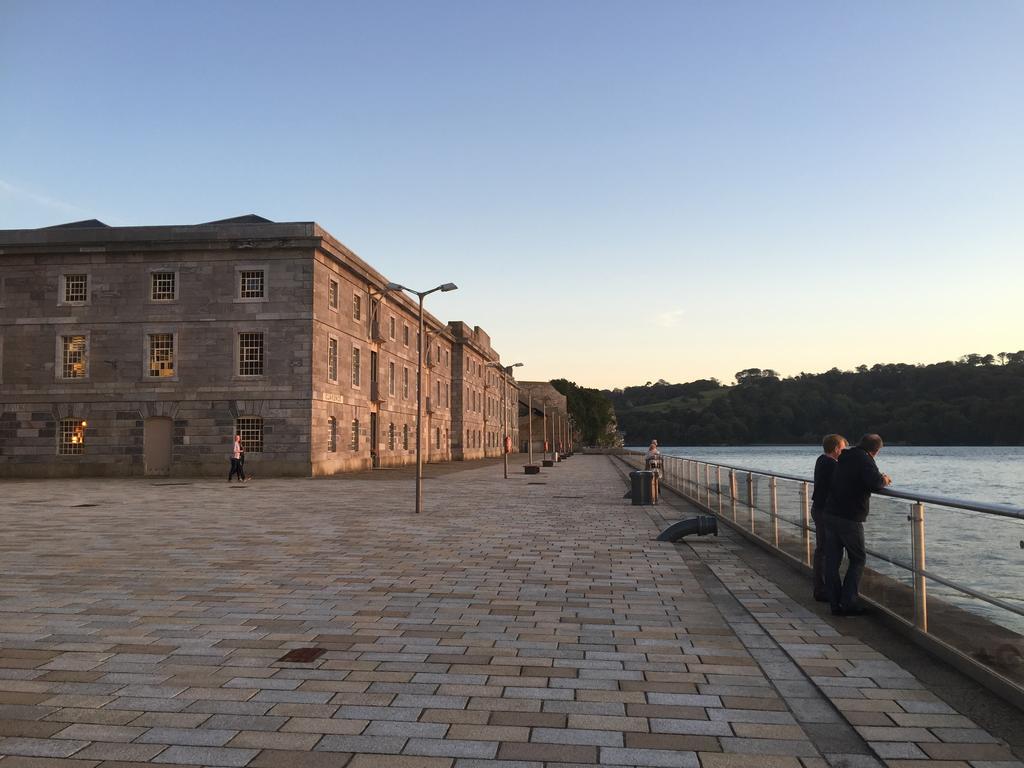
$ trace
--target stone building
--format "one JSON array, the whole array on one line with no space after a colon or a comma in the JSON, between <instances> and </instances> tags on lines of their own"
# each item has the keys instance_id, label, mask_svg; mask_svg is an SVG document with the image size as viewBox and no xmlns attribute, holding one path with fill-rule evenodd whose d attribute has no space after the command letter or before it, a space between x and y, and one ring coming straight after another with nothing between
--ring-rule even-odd
<instances>
[{"instance_id":1,"label":"stone building","mask_svg":"<svg viewBox=\"0 0 1024 768\"><path fill-rule=\"evenodd\" d=\"M157 475L225 475L231 435L240 432L247 449L247 470L263 475L316 475L415 462L418 305L403 293L386 291L387 280L314 222L275 223L254 215L197 225L113 228L94 220L45 229L0 231L0 476ZM467 421L454 385L457 337L450 326L425 312L426 363L423 453L429 462L473 457L452 449Z\"/></svg>"},{"instance_id":2,"label":"stone building","mask_svg":"<svg viewBox=\"0 0 1024 768\"><path fill-rule=\"evenodd\" d=\"M455 458L461 460L498 456L502 454L505 428L512 439L513 451L518 443L518 420L511 415L518 391L514 378L504 368L499 356L491 346L490 337L480 327L472 327L461 321L449 322L453 345L454 365L452 371L452 384L455 400L452 449ZM506 410L504 421L502 415L502 401Z\"/></svg>"},{"instance_id":3,"label":"stone building","mask_svg":"<svg viewBox=\"0 0 1024 768\"><path fill-rule=\"evenodd\" d=\"M553 451L565 452L569 444L569 428L567 398L557 390L548 382L518 382L519 392L518 406L519 438L517 444L521 453L532 454L535 459ZM532 435L532 451L530 443Z\"/></svg>"}]
</instances>

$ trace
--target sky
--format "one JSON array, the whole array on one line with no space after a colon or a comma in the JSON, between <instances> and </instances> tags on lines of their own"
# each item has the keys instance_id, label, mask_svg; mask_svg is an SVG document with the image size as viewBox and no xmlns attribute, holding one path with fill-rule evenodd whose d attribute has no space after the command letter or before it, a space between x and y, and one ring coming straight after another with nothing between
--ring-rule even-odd
<instances>
[{"instance_id":1,"label":"sky","mask_svg":"<svg viewBox=\"0 0 1024 768\"><path fill-rule=\"evenodd\" d=\"M1018 0L872 2L523 0L266 2L128 0L0 0L0 229L32 228L92 217L117 226L198 223L252 212L276 221L316 221L390 279L422 290L451 280L460 290L429 297L427 307L436 317L482 326L505 363L521 362L520 380L566 378L599 389L715 377L726 383L746 367L771 368L785 375L891 362L924 363L1024 348L1024 4Z\"/></svg>"}]
</instances>

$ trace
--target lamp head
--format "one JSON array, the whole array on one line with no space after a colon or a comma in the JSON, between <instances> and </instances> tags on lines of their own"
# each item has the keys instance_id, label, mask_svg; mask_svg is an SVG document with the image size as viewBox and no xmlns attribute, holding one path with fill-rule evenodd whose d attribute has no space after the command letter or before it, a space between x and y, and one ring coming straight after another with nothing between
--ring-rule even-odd
<instances>
[{"instance_id":1,"label":"lamp head","mask_svg":"<svg viewBox=\"0 0 1024 768\"><path fill-rule=\"evenodd\" d=\"M385 285L386 290L390 291L405 290L404 286L400 284L393 282L388 282L386 286Z\"/></svg>"},{"instance_id":2,"label":"lamp head","mask_svg":"<svg viewBox=\"0 0 1024 768\"><path fill-rule=\"evenodd\" d=\"M446 283L440 286L440 290L443 292L447 292L452 291L457 289L457 285L453 283Z\"/></svg>"}]
</instances>

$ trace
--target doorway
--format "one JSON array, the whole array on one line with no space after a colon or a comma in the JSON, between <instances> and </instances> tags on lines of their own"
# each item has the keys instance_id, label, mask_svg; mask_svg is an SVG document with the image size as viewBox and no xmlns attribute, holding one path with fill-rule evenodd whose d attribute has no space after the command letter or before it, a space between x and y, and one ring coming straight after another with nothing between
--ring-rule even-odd
<instances>
[{"instance_id":1,"label":"doorway","mask_svg":"<svg viewBox=\"0 0 1024 768\"><path fill-rule=\"evenodd\" d=\"M144 471L146 476L167 476L170 472L172 449L173 421L166 417L149 417L144 420Z\"/></svg>"}]
</instances>

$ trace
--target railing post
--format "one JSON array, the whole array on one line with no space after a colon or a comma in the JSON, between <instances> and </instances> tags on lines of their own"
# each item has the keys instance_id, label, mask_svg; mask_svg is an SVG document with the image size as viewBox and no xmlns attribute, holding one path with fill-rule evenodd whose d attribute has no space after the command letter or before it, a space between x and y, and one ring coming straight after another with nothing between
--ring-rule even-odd
<instances>
[{"instance_id":1,"label":"railing post","mask_svg":"<svg viewBox=\"0 0 1024 768\"><path fill-rule=\"evenodd\" d=\"M777 479L773 474L769 479L770 510L772 521L772 527L773 545L777 550L779 547L779 532L778 511L777 488Z\"/></svg>"},{"instance_id":2,"label":"railing post","mask_svg":"<svg viewBox=\"0 0 1024 768\"><path fill-rule=\"evenodd\" d=\"M730 498L730 503L731 515L734 522L737 522L737 493L738 495L736 472L732 468L729 472Z\"/></svg>"},{"instance_id":3,"label":"railing post","mask_svg":"<svg viewBox=\"0 0 1024 768\"><path fill-rule=\"evenodd\" d=\"M703 466L703 477L705 493L705 505L710 511L710 495L711 491L710 486L710 465L706 463Z\"/></svg>"},{"instance_id":4,"label":"railing post","mask_svg":"<svg viewBox=\"0 0 1024 768\"><path fill-rule=\"evenodd\" d=\"M722 470L721 466L716 466L716 480L717 500L718 502L717 507L718 515L721 516L723 512L722 483Z\"/></svg>"},{"instance_id":5,"label":"railing post","mask_svg":"<svg viewBox=\"0 0 1024 768\"><path fill-rule=\"evenodd\" d=\"M801 485L801 501L802 511L803 533L805 556L805 563L809 566L813 566L813 552L810 527L811 522L810 509L810 484L804 481Z\"/></svg>"},{"instance_id":6,"label":"railing post","mask_svg":"<svg viewBox=\"0 0 1024 768\"><path fill-rule=\"evenodd\" d=\"M753 473L747 472L747 498L750 514L750 527L752 533L756 533L755 524L755 512L754 489L754 482Z\"/></svg>"},{"instance_id":7,"label":"railing post","mask_svg":"<svg viewBox=\"0 0 1024 768\"><path fill-rule=\"evenodd\" d=\"M922 572L926 569L925 560L925 539L924 504L920 502L915 502L911 509L913 556L914 576L914 620L916 628L923 632L928 633L927 600L927 592L926 579Z\"/></svg>"}]
</instances>

